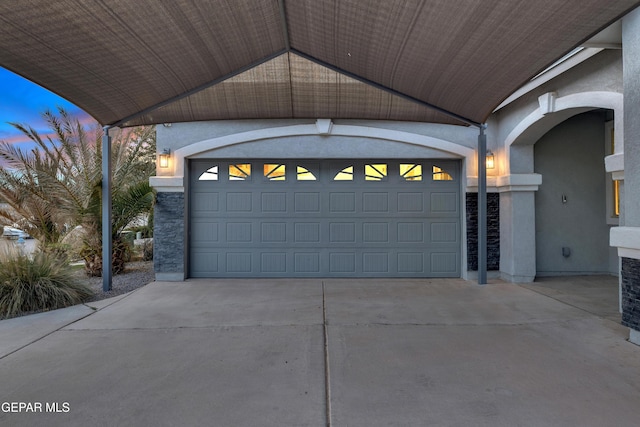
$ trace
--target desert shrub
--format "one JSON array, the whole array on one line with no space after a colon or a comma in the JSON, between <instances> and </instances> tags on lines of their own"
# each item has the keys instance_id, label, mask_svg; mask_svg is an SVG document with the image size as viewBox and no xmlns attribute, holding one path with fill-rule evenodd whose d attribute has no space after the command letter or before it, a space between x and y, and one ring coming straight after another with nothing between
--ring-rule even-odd
<instances>
[{"instance_id":1,"label":"desert shrub","mask_svg":"<svg viewBox=\"0 0 640 427\"><path fill-rule=\"evenodd\" d=\"M52 256L57 258L59 263L68 263L72 256L72 248L70 245L62 243L56 243L52 244L46 245L42 248L42 251Z\"/></svg>"},{"instance_id":2,"label":"desert shrub","mask_svg":"<svg viewBox=\"0 0 640 427\"><path fill-rule=\"evenodd\" d=\"M45 252L38 252L30 256L22 254L17 251L8 251L0 255L0 318L7 318L31 312L57 309L81 303L93 295L92 291L78 280L73 274L67 263L61 261L59 255Z\"/></svg>"},{"instance_id":3,"label":"desert shrub","mask_svg":"<svg viewBox=\"0 0 640 427\"><path fill-rule=\"evenodd\" d=\"M142 260L145 261L149 261L153 260L153 250L154 246L153 243L153 239L148 239L146 240L145 240L142 246Z\"/></svg>"}]
</instances>

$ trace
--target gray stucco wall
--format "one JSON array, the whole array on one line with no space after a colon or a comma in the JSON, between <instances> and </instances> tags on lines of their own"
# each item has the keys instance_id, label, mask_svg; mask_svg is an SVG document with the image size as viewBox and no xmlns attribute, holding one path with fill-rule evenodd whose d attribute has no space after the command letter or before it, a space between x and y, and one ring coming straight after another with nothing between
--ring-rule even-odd
<instances>
[{"instance_id":1,"label":"gray stucco wall","mask_svg":"<svg viewBox=\"0 0 640 427\"><path fill-rule=\"evenodd\" d=\"M622 56L621 51L609 49L601 52L577 66L535 89L529 93L493 114L498 127L497 132L497 140L504 141L512 130L531 113L538 108L538 97L546 93L554 91L561 97L581 92L606 91L622 93L623 89Z\"/></svg>"},{"instance_id":2,"label":"gray stucco wall","mask_svg":"<svg viewBox=\"0 0 640 427\"><path fill-rule=\"evenodd\" d=\"M234 121L220 121L177 123L168 126L157 126L157 138L159 151L168 147L173 151L200 141L256 130L307 124L314 124L316 120L238 120ZM437 138L452 142L473 149L477 143L477 129L471 127L446 125L426 123L354 120L333 120L334 125L360 126L377 129L394 130ZM337 145L342 141L358 139L338 136L302 136L295 139L311 144L332 139ZM366 157L376 157L370 153ZM289 138L278 138L285 141Z\"/></svg>"},{"instance_id":3,"label":"gray stucco wall","mask_svg":"<svg viewBox=\"0 0 640 427\"><path fill-rule=\"evenodd\" d=\"M571 118L551 130L535 144L535 172L542 175L542 184L535 197L536 207L536 254L538 275L597 273L610 273L609 227L607 223L604 158L605 154L604 127L605 115L601 112L589 112ZM562 247L570 248L571 256L563 257ZM562 203L565 195L567 203Z\"/></svg>"}]
</instances>

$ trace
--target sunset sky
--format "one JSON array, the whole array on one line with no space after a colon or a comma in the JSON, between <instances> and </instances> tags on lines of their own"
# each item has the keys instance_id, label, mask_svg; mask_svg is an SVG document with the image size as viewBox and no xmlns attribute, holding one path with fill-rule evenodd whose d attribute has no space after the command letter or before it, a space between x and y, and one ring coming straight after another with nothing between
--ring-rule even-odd
<instances>
[{"instance_id":1,"label":"sunset sky","mask_svg":"<svg viewBox=\"0 0 640 427\"><path fill-rule=\"evenodd\" d=\"M46 109L56 110L58 106L63 106L67 111L89 121L89 116L75 105L37 85L5 69L0 67L0 140L23 145L27 148L30 144L25 142L25 137L7 122L15 122L31 126L44 136L49 131L41 116Z\"/></svg>"}]
</instances>

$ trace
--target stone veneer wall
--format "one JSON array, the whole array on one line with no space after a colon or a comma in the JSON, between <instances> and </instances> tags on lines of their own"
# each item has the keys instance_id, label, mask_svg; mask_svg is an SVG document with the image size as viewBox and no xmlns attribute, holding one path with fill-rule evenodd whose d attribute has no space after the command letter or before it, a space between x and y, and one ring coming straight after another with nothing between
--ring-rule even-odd
<instances>
[{"instance_id":1,"label":"stone veneer wall","mask_svg":"<svg viewBox=\"0 0 640 427\"><path fill-rule=\"evenodd\" d=\"M184 273L185 265L185 202L184 193L180 192L158 192L154 212L154 268L156 273Z\"/></svg>"},{"instance_id":2,"label":"stone veneer wall","mask_svg":"<svg viewBox=\"0 0 640 427\"><path fill-rule=\"evenodd\" d=\"M492 271L499 270L500 254L500 240L499 193L487 193L487 270ZM470 271L478 271L478 197L477 193L466 193L466 200L467 240L467 269Z\"/></svg>"},{"instance_id":3,"label":"stone veneer wall","mask_svg":"<svg viewBox=\"0 0 640 427\"><path fill-rule=\"evenodd\" d=\"M622 279L622 324L637 331L640 331L640 260L627 258L622 258L622 267L621 271Z\"/></svg>"}]
</instances>

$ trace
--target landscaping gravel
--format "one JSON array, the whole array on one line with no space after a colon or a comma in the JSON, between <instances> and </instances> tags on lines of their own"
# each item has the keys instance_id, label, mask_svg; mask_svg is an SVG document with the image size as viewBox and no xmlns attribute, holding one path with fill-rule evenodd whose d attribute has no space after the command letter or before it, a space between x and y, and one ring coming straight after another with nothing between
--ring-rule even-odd
<instances>
[{"instance_id":1,"label":"landscaping gravel","mask_svg":"<svg viewBox=\"0 0 640 427\"><path fill-rule=\"evenodd\" d=\"M138 261L126 263L125 272L112 276L112 290L108 292L102 292L102 277L87 277L83 270L79 271L78 274L81 275L83 282L91 288L95 292L95 296L88 301L96 301L120 295L137 289L155 280L155 274L153 270L153 261Z\"/></svg>"}]
</instances>

